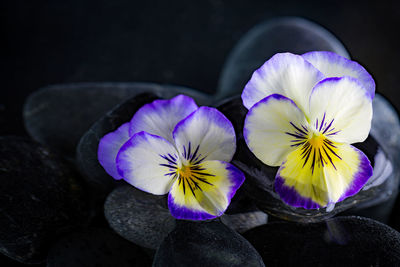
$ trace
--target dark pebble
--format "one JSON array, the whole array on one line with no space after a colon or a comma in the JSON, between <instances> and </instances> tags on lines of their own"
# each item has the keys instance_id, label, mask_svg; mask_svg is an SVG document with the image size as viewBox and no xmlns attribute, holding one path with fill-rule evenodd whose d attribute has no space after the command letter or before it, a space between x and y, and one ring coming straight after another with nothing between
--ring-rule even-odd
<instances>
[{"instance_id":1,"label":"dark pebble","mask_svg":"<svg viewBox=\"0 0 400 267\"><path fill-rule=\"evenodd\" d=\"M151 266L151 260L144 250L119 236L108 229L93 228L74 233L64 237L53 246L49 253L47 263L47 267L70 267L74 266L79 267L115 267L113 266L124 267L140 266L142 267Z\"/></svg>"},{"instance_id":2,"label":"dark pebble","mask_svg":"<svg viewBox=\"0 0 400 267\"><path fill-rule=\"evenodd\" d=\"M87 223L89 219L88 202L85 191L78 175L65 163L45 148L28 140L16 137L0 137L0 177L1 181L0 192L0 252L14 259L24 263L39 263L45 260L49 246L58 235L71 230L76 227Z\"/></svg>"},{"instance_id":3,"label":"dark pebble","mask_svg":"<svg viewBox=\"0 0 400 267\"><path fill-rule=\"evenodd\" d=\"M112 229L126 239L141 246L152 249L157 249L164 238L174 229L176 222L175 218L171 215L167 207L167 199L166 195L162 196L153 195L142 191L128 185L118 187L111 192L106 201L104 207L104 211L106 219Z\"/></svg>"},{"instance_id":4,"label":"dark pebble","mask_svg":"<svg viewBox=\"0 0 400 267\"><path fill-rule=\"evenodd\" d=\"M321 26L299 17L283 17L269 20L258 25L253 28L240 39L230 54L223 68L218 87L217 96L221 98L241 93L244 87L250 78L253 72L261 66L266 61L275 54L281 52L290 52L296 54L301 54L311 51L331 51L348 58L349 56L346 50L337 38Z\"/></svg>"},{"instance_id":5,"label":"dark pebble","mask_svg":"<svg viewBox=\"0 0 400 267\"><path fill-rule=\"evenodd\" d=\"M24 122L26 129L33 139L69 157L73 157L75 153L76 147L81 137L91 126L94 123L108 111L116 105L138 94L147 92L156 94L161 97L169 98L181 92L193 97L201 104L210 99L207 95L182 87L176 86L160 85L149 83L79 83L75 84L63 84L46 87L39 90L30 95L27 99L24 107L23 114Z\"/></svg>"},{"instance_id":6,"label":"dark pebble","mask_svg":"<svg viewBox=\"0 0 400 267\"><path fill-rule=\"evenodd\" d=\"M210 266L217 266L221 267L228 266L264 266L263 262L260 256L252 246L240 235L218 221L202 222L178 221L176 228L165 239L160 246L155 256L153 264L154 267L165 267L190 266L194 267L199 266L203 267Z\"/></svg>"},{"instance_id":7,"label":"dark pebble","mask_svg":"<svg viewBox=\"0 0 400 267\"><path fill-rule=\"evenodd\" d=\"M398 231L400 231L400 196L398 195L393 207L388 224L392 227Z\"/></svg>"},{"instance_id":8,"label":"dark pebble","mask_svg":"<svg viewBox=\"0 0 400 267\"><path fill-rule=\"evenodd\" d=\"M276 222L261 226L244 233L244 237L255 247L262 257L266 266L400 266L400 233L391 228L386 225L370 219L359 217L338 217L319 223L307 224L284 222Z\"/></svg>"},{"instance_id":9,"label":"dark pebble","mask_svg":"<svg viewBox=\"0 0 400 267\"><path fill-rule=\"evenodd\" d=\"M234 214L230 215L228 214L224 214L221 218L221 222L225 224L227 226L239 233L242 233L247 231L251 229L267 223L268 221L268 215L265 213L261 211L253 211L251 212L247 212Z\"/></svg>"}]
</instances>

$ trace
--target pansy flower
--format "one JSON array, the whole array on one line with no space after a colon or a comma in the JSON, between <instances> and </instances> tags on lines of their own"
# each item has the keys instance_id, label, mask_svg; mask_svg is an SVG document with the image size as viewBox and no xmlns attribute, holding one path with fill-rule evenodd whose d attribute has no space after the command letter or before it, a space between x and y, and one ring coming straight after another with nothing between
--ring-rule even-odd
<instances>
[{"instance_id":1,"label":"pansy flower","mask_svg":"<svg viewBox=\"0 0 400 267\"><path fill-rule=\"evenodd\" d=\"M104 136L100 141L98 151L98 158L100 163L109 174L116 179L122 179L139 189L157 195L168 194L168 206L172 215L178 219L201 220L211 219L222 215L227 208L231 199L244 180L244 176L241 171L229 163L236 149L236 139L234 129L231 123L224 115L214 108L206 107L198 107L192 98L183 95L179 95L170 100L158 100L145 105L136 112L131 121L122 125L115 131Z\"/></svg>"},{"instance_id":2,"label":"pansy flower","mask_svg":"<svg viewBox=\"0 0 400 267\"><path fill-rule=\"evenodd\" d=\"M333 204L357 193L372 175L372 168L365 154L350 144L364 141L369 134L372 116L372 101L375 89L375 84L372 78L364 68L357 63L330 52L310 52L301 56L288 53L277 54L270 59L253 74L242 94L243 105L249 110L245 120L244 137L249 149L264 163L271 166L280 166L275 179L275 190L284 202L295 207L310 209L325 207Z\"/></svg>"}]
</instances>

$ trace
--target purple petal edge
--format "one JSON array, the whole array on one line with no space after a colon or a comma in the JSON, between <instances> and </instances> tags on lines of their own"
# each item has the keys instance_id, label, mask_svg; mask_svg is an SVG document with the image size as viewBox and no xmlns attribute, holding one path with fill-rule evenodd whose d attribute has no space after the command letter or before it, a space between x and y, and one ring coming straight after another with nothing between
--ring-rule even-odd
<instances>
[{"instance_id":1,"label":"purple petal edge","mask_svg":"<svg viewBox=\"0 0 400 267\"><path fill-rule=\"evenodd\" d=\"M343 80L349 80L355 83L362 88L364 88L363 84L357 79L353 77L349 76L344 76L340 77L332 77L326 78L318 82L314 87L311 92L310 96L310 100L313 94L316 90L319 90L319 87L325 83L337 83ZM364 93L365 95L365 97L371 101L373 100L374 95L371 95L366 89Z\"/></svg>"},{"instance_id":2,"label":"purple petal edge","mask_svg":"<svg viewBox=\"0 0 400 267\"><path fill-rule=\"evenodd\" d=\"M365 154L361 151L353 146L351 146L353 149L357 151L360 157L360 163L358 172L355 174L353 182L350 185L346 192L342 195L338 201L341 201L345 199L358 193L367 182L372 175L373 173L373 169L369 160Z\"/></svg>"},{"instance_id":3,"label":"purple petal edge","mask_svg":"<svg viewBox=\"0 0 400 267\"><path fill-rule=\"evenodd\" d=\"M189 220L207 220L219 217L222 213L218 215L212 215L205 212L199 211L194 211L187 208L183 206L179 206L174 203L174 199L172 195L170 193L168 196L168 207L171 213L176 219Z\"/></svg>"},{"instance_id":4,"label":"purple petal edge","mask_svg":"<svg viewBox=\"0 0 400 267\"><path fill-rule=\"evenodd\" d=\"M243 173L243 172L233 165L229 163L226 163L227 165L226 169L229 171L229 176L228 178L233 182L233 186L231 187L231 191L229 195L228 196L228 206L226 207L229 207L231 200L234 196L236 192L241 186L244 182L245 180L245 176Z\"/></svg>"},{"instance_id":5,"label":"purple petal edge","mask_svg":"<svg viewBox=\"0 0 400 267\"><path fill-rule=\"evenodd\" d=\"M290 58L290 61L299 60L303 61L305 64L307 69L313 72L318 77L317 80L322 80L325 76L309 62L300 55L293 54L289 52L285 52L283 53L277 53L267 60L264 64L254 71L250 79L245 86L242 92L241 97L243 104L248 110L258 102L256 100L252 105L249 103L253 102L254 97L255 93L253 93L259 91L254 84L257 77L265 77L264 73L268 73L270 68L274 70L281 68L282 61L284 62ZM275 88L269 88L273 90ZM266 93L265 96L269 96Z\"/></svg>"},{"instance_id":6,"label":"purple petal edge","mask_svg":"<svg viewBox=\"0 0 400 267\"><path fill-rule=\"evenodd\" d=\"M331 64L337 64L349 69L356 71L359 75L359 77L353 77L359 79L363 86L373 100L375 93L375 86L376 88L375 82L373 78L365 68L357 62L346 58L337 54L333 52L327 51L311 51L301 55L307 61L314 56L318 54L323 55L329 61L334 63Z\"/></svg>"},{"instance_id":7,"label":"purple petal edge","mask_svg":"<svg viewBox=\"0 0 400 267\"><path fill-rule=\"evenodd\" d=\"M302 196L292 187L291 187L284 185L284 181L283 178L279 176L279 171L275 179L275 184L274 186L276 191L284 202L289 205L294 207L298 207L306 209L316 209L321 208L321 206L310 199Z\"/></svg>"},{"instance_id":8,"label":"purple petal edge","mask_svg":"<svg viewBox=\"0 0 400 267\"><path fill-rule=\"evenodd\" d=\"M179 206L174 203L174 199L172 195L173 194L169 194L168 199L168 206L172 215L177 219L188 220L207 220L216 218L222 215L225 211L221 211L221 213L216 215L212 215L208 213L200 211L194 211L189 209L184 206ZM227 166L226 168L229 172L228 178L233 184L230 190L228 197L228 203L227 208L229 207L231 200L237 191L243 183L245 179L244 174L237 168L231 164L224 162Z\"/></svg>"},{"instance_id":9,"label":"purple petal edge","mask_svg":"<svg viewBox=\"0 0 400 267\"><path fill-rule=\"evenodd\" d=\"M129 121L121 126L113 132L109 133L101 138L99 142L97 154L98 160L100 164L104 169L107 173L115 179L118 180L122 179L117 170L116 162L116 158L118 153L120 149L125 143L125 142L129 140Z\"/></svg>"},{"instance_id":10,"label":"purple petal edge","mask_svg":"<svg viewBox=\"0 0 400 267\"><path fill-rule=\"evenodd\" d=\"M173 131L173 135L174 139L176 135L178 131L182 130L183 125L198 113L205 113L205 115L209 115L208 119L218 125L227 130L227 132L233 136L236 136L234 128L230 120L221 112L217 109L212 107L203 106L194 111L178 123L175 127Z\"/></svg>"},{"instance_id":11,"label":"purple petal edge","mask_svg":"<svg viewBox=\"0 0 400 267\"><path fill-rule=\"evenodd\" d=\"M137 129L136 125L137 125L139 121L142 121L144 116L145 116L149 113L162 113L167 107L172 106L179 103L184 103L184 107L186 108L187 112L184 113L180 119L181 120L188 116L191 113L197 109L198 107L194 100L190 97L182 94L180 94L172 98L167 100L163 99L159 99L145 105L140 108L134 115L131 120L131 123L129 131L130 136L132 136L136 133L141 131L144 129Z\"/></svg>"}]
</instances>

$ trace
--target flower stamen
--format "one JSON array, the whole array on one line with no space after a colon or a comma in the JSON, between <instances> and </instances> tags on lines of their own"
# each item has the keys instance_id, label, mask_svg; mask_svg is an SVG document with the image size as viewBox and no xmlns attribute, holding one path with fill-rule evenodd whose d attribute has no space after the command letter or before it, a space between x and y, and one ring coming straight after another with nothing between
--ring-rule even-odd
<instances>
[{"instance_id":1,"label":"flower stamen","mask_svg":"<svg viewBox=\"0 0 400 267\"><path fill-rule=\"evenodd\" d=\"M196 196L195 191L198 190L203 191L202 186L201 188L200 184L203 183L213 186L213 184L212 183L208 181L206 177L211 177L215 176L215 175L208 173L205 168L203 168L199 165L182 165L181 167L177 168L176 173L176 174L179 178L178 177L178 182L179 186L182 183L183 194L185 195L186 193L186 186L188 186L192 193L195 198Z\"/></svg>"},{"instance_id":2,"label":"flower stamen","mask_svg":"<svg viewBox=\"0 0 400 267\"><path fill-rule=\"evenodd\" d=\"M302 167L306 166L310 158L310 155L312 155L311 160L311 165L310 167L313 174L314 170L317 164L319 168L331 163L335 170L336 168L334 161L337 160L341 160L341 157L337 153L337 148L332 141L326 138L323 134L319 133L312 133L312 136L308 138L308 139L304 144L301 149L302 151L301 156L304 161Z\"/></svg>"}]
</instances>

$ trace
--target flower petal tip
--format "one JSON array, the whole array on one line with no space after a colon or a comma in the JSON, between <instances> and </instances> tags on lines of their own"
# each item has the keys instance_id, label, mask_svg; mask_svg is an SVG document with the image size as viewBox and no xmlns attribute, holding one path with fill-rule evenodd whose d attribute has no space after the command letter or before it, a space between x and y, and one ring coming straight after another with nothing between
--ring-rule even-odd
<instances>
[{"instance_id":1,"label":"flower petal tip","mask_svg":"<svg viewBox=\"0 0 400 267\"><path fill-rule=\"evenodd\" d=\"M203 211L193 210L185 206L181 206L176 204L174 198L170 193L168 196L168 207L171 213L171 215L177 219L184 220L208 220L216 218L222 215L224 213L222 212L219 214L213 215Z\"/></svg>"},{"instance_id":2,"label":"flower petal tip","mask_svg":"<svg viewBox=\"0 0 400 267\"><path fill-rule=\"evenodd\" d=\"M373 168L370 162L370 161L364 153L360 150L352 146L352 147L358 154L360 159L360 163L358 167L358 171L355 173L354 178L352 182L348 187L348 188L344 194L342 195L338 201L341 201L358 193L372 176L373 174Z\"/></svg>"},{"instance_id":3,"label":"flower petal tip","mask_svg":"<svg viewBox=\"0 0 400 267\"><path fill-rule=\"evenodd\" d=\"M179 95L169 100L160 99L147 104L140 108L134 115L130 123L130 135L133 136L136 132L145 131L151 134L161 136L172 143L172 131L175 127L177 123L181 121L198 108L194 100L190 97L183 95Z\"/></svg>"},{"instance_id":4,"label":"flower petal tip","mask_svg":"<svg viewBox=\"0 0 400 267\"><path fill-rule=\"evenodd\" d=\"M291 206L300 208L309 209L318 209L322 207L317 203L312 200L312 199L301 196L293 187L286 186L284 183L284 179L278 175L277 175L275 179L275 185L274 183L275 190L279 195L282 200L287 204Z\"/></svg>"},{"instance_id":5,"label":"flower petal tip","mask_svg":"<svg viewBox=\"0 0 400 267\"><path fill-rule=\"evenodd\" d=\"M122 125L116 130L113 132L109 133L101 138L98 147L98 154L97 154L100 165L104 168L107 173L115 179L118 180L122 179L121 175L118 172L116 164L116 158L118 153L120 149L123 145L129 138L129 122Z\"/></svg>"},{"instance_id":6,"label":"flower petal tip","mask_svg":"<svg viewBox=\"0 0 400 267\"><path fill-rule=\"evenodd\" d=\"M373 78L363 66L356 62L341 56L335 53L327 51L314 51L303 54L302 57L313 65L323 73L327 77L339 77L348 76L353 77L360 81L370 97L373 99L375 94L375 82Z\"/></svg>"}]
</instances>

